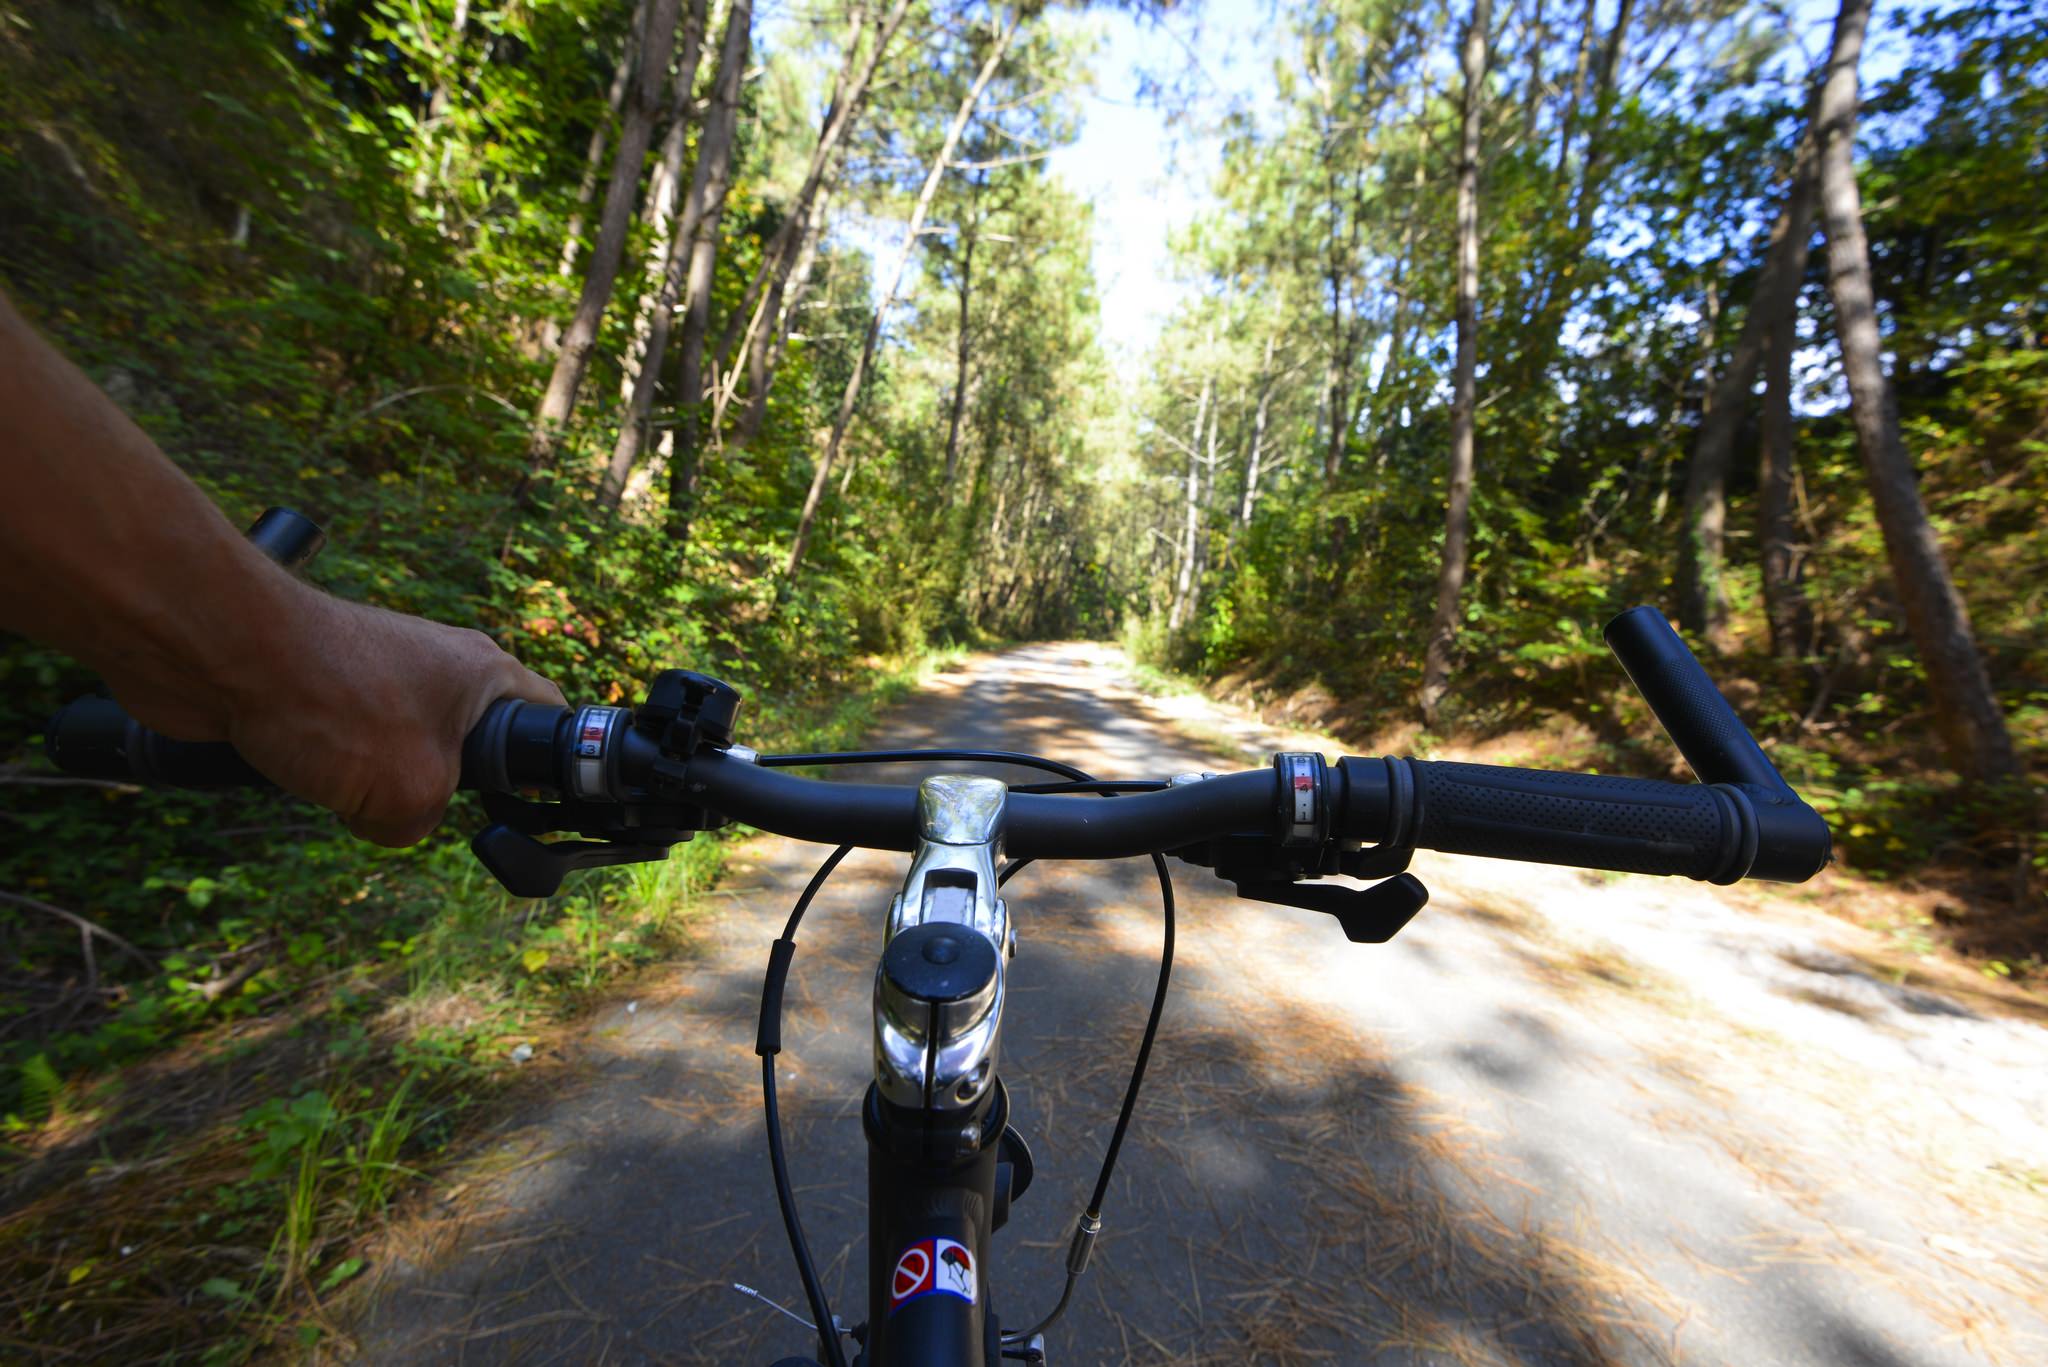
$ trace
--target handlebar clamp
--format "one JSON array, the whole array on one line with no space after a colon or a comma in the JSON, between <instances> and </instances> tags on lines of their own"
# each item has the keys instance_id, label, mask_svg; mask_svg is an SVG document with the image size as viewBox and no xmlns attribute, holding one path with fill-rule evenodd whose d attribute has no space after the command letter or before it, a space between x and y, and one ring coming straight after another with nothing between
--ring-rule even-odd
<instances>
[{"instance_id":1,"label":"handlebar clamp","mask_svg":"<svg viewBox=\"0 0 2048 1367\"><path fill-rule=\"evenodd\" d=\"M733 743L734 729L743 700L741 694L729 684L698 671L668 670L656 675L642 704L634 713L633 728L657 744L665 759L685 760L702 748L726 748Z\"/></svg>"}]
</instances>

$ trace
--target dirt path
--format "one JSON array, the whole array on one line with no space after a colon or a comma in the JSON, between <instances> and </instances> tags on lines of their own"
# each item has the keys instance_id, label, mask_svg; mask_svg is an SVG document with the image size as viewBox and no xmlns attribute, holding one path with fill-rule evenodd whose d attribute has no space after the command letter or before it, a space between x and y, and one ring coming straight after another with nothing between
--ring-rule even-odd
<instances>
[{"instance_id":1,"label":"dirt path","mask_svg":"<svg viewBox=\"0 0 2048 1367\"><path fill-rule=\"evenodd\" d=\"M1422 855L1416 867L1436 899L1392 946L1352 947L1325 917L1236 901L1200 870L1176 869L1181 908L1176 988L1093 1269L1050 1344L1059 1367L1117 1363L1549 1363L1931 1364L2048 1361L2048 1030L1880 981L1858 969L1852 931L1780 897L1733 897L1693 885ZM766 948L822 850L767 838L750 843L702 920L702 950L659 991L601 1014L571 1060L580 1082L475 1158L432 1215L400 1231L356 1331L367 1362L764 1364L808 1348L806 1331L727 1289L736 1280L800 1306L761 1147L753 1024ZM996 1304L1009 1320L1038 1315L1055 1292L1062 1238L1099 1160L1152 983L1160 932L1149 865L1035 866L1009 892L1020 935L1002 1061L1039 1179L997 1241ZM880 926L901 857L853 856L806 920L789 996L783 1094L793 1172L813 1247L841 1315L859 1319L864 1156L855 1108L868 1071L868 999ZM1102 646L1035 646L973 661L896 713L882 739L1040 750L1116 777L1242 765L1186 737L1269 749L1287 739L1213 703L1141 696Z\"/></svg>"}]
</instances>

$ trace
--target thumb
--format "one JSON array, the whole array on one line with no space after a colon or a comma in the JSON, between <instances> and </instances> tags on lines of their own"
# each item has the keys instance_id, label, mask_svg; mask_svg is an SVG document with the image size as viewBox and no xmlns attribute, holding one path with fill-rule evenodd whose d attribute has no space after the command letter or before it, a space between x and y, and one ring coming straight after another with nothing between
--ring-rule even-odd
<instances>
[{"instance_id":1,"label":"thumb","mask_svg":"<svg viewBox=\"0 0 2048 1367\"><path fill-rule=\"evenodd\" d=\"M554 682L516 662L512 662L506 689L501 695L539 704L565 706L566 700L561 690Z\"/></svg>"}]
</instances>

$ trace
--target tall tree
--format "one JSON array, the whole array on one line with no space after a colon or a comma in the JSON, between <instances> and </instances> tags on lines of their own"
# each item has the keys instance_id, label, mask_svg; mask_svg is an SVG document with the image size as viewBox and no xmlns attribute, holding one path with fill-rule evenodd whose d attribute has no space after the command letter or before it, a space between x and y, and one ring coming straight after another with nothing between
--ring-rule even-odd
<instances>
[{"instance_id":1,"label":"tall tree","mask_svg":"<svg viewBox=\"0 0 2048 1367\"><path fill-rule=\"evenodd\" d=\"M609 146L612 118L619 117L636 62L638 40L644 27L648 0L636 0L607 93L606 112L592 122L574 206L566 225L555 272L565 284L571 279L584 227L584 217L594 196ZM544 349L551 354L559 349L562 333L560 321L551 316L543 324L541 334Z\"/></svg>"},{"instance_id":2,"label":"tall tree","mask_svg":"<svg viewBox=\"0 0 2048 1367\"><path fill-rule=\"evenodd\" d=\"M1188 620L1193 602L1198 572L1198 539L1201 533L1202 493L1201 484L1202 446L1206 430L1212 433L1217 419L1211 408L1214 395L1214 373L1205 375L1190 440L1184 443L1174 440L1186 455L1185 482L1182 503L1183 525L1178 553L1175 587L1167 628L1176 632Z\"/></svg>"},{"instance_id":3,"label":"tall tree","mask_svg":"<svg viewBox=\"0 0 2048 1367\"><path fill-rule=\"evenodd\" d=\"M526 470L517 489L517 499L523 503L533 485L551 469L562 430L569 417L595 349L599 325L610 300L638 196L639 184L672 54L681 0L649 0L639 47L639 58L624 101L619 140L583 285L533 421L528 442Z\"/></svg>"},{"instance_id":4,"label":"tall tree","mask_svg":"<svg viewBox=\"0 0 2048 1367\"><path fill-rule=\"evenodd\" d=\"M1796 342L1797 294L1792 291L1772 320L1764 349L1765 392L1761 425L1758 513L1758 530L1762 586L1772 650L1782 660L1796 660L1813 652L1814 618L1804 585L1805 554L1795 508L1797 487L1792 396L1792 363Z\"/></svg>"},{"instance_id":5,"label":"tall tree","mask_svg":"<svg viewBox=\"0 0 2048 1367\"><path fill-rule=\"evenodd\" d=\"M718 230L729 185L741 85L751 46L751 0L730 0L710 104L702 127L692 177L676 226L667 243L660 283L652 309L644 357L627 400L603 481L602 501L615 508L647 439L651 410L677 308L685 310L684 365L689 367L691 310L709 308L710 282L715 265ZM685 412L695 403L687 374L678 388L678 405ZM680 525L673 528L679 541L687 534L687 512ZM671 518L675 508L672 463Z\"/></svg>"},{"instance_id":6,"label":"tall tree","mask_svg":"<svg viewBox=\"0 0 2048 1367\"><path fill-rule=\"evenodd\" d=\"M1905 448L1891 384L1885 370L1853 151L1859 96L1858 66L1873 0L1844 0L1835 28L1833 46L1819 104L1819 199L1828 246L1828 277L1855 435L1896 588L1927 679L1937 721L1957 770L1970 779L1991 780L2015 775L2020 769L2005 719L1992 690L1965 608L1921 498L1913 462Z\"/></svg>"},{"instance_id":7,"label":"tall tree","mask_svg":"<svg viewBox=\"0 0 2048 1367\"><path fill-rule=\"evenodd\" d=\"M645 276L627 348L621 364L621 398L630 402L645 352L653 314L657 308L671 246L683 164L691 130L696 80L708 18L708 0L684 0L679 56L671 80L670 112L641 206L641 220L652 241L645 260Z\"/></svg>"},{"instance_id":8,"label":"tall tree","mask_svg":"<svg viewBox=\"0 0 2048 1367\"><path fill-rule=\"evenodd\" d=\"M1258 397L1252 429L1252 436L1245 463L1238 507L1231 535L1234 539L1236 528L1249 527L1256 509L1267 428L1276 381L1273 371L1274 354L1278 338L1278 331L1268 331L1256 387Z\"/></svg>"},{"instance_id":9,"label":"tall tree","mask_svg":"<svg viewBox=\"0 0 2048 1367\"><path fill-rule=\"evenodd\" d=\"M981 194L986 177L978 174L973 181L969 204L958 230L958 241L956 358L954 382L949 404L948 431L943 472L942 497L950 498L958 463L963 422L971 380L972 292L974 255L981 229Z\"/></svg>"},{"instance_id":10,"label":"tall tree","mask_svg":"<svg viewBox=\"0 0 2048 1367\"><path fill-rule=\"evenodd\" d=\"M862 29L869 12L862 8L846 46L844 59L803 178L718 342L717 363L721 374L731 364L735 378L723 387L732 393L740 369L744 366L751 390L738 435L744 443L757 436L766 411L769 385L780 354L781 319L790 282L799 265L813 256L824 225L824 206L834 165L849 134L864 113L875 75L909 13L911 0L897 0L875 20L872 41L863 42Z\"/></svg>"},{"instance_id":11,"label":"tall tree","mask_svg":"<svg viewBox=\"0 0 2048 1367\"><path fill-rule=\"evenodd\" d=\"M885 314L892 307L937 189L982 95L993 78L1021 24L1024 10L1019 4L1007 22L1000 24L986 55L945 134L915 202L885 287L881 292L864 335L862 349L847 380L824 451L820 457L802 508L784 573L793 577L802 561L823 495L856 409L862 384L872 362Z\"/></svg>"},{"instance_id":12,"label":"tall tree","mask_svg":"<svg viewBox=\"0 0 2048 1367\"><path fill-rule=\"evenodd\" d=\"M1773 320L1794 315L1811 241L1814 193L1818 172L1817 105L1794 147L1784 201L1774 221L1750 303L1727 366L1711 387L1687 472L1676 584L1680 622L1704 640L1719 646L1726 628L1726 603L1721 581L1725 551L1725 489L1735 438L1745 414Z\"/></svg>"},{"instance_id":13,"label":"tall tree","mask_svg":"<svg viewBox=\"0 0 2048 1367\"><path fill-rule=\"evenodd\" d=\"M1463 79L1456 210L1456 350L1451 418L1451 439L1445 529L1435 611L1426 648L1420 707L1426 724L1435 726L1454 660L1461 594L1467 573L1471 499L1475 459L1476 361L1478 333L1479 237L1478 183L1480 168L1482 100L1487 64L1491 0L1476 0L1463 42L1461 65Z\"/></svg>"}]
</instances>

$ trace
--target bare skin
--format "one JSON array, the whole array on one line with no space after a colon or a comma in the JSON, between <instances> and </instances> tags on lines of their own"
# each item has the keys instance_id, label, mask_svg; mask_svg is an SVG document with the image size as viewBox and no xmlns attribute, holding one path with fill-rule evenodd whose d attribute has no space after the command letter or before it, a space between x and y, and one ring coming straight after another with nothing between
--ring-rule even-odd
<instances>
[{"instance_id":1,"label":"bare skin","mask_svg":"<svg viewBox=\"0 0 2048 1367\"><path fill-rule=\"evenodd\" d=\"M555 685L524 667L481 633L339 600L303 583L253 549L221 512L105 394L47 343L0 297L0 625L65 651L101 674L116 698L140 721L178 739L231 742L252 765L287 791L335 811L356 835L393 847L415 844L437 825L459 777L461 740L492 701L505 697L560 704Z\"/></svg>"}]
</instances>

